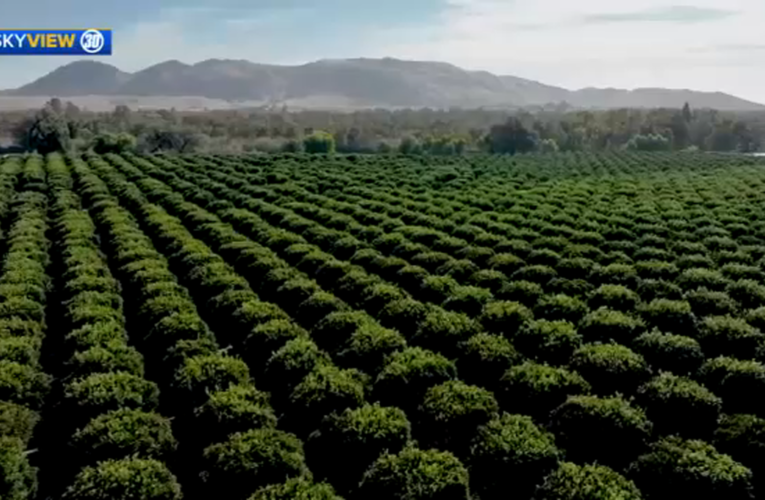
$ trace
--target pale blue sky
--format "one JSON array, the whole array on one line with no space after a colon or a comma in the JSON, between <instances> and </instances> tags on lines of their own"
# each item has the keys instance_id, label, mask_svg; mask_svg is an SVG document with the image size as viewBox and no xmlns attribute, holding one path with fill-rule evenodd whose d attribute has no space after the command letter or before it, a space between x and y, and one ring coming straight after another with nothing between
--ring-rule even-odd
<instances>
[{"instance_id":1,"label":"pale blue sky","mask_svg":"<svg viewBox=\"0 0 765 500\"><path fill-rule=\"evenodd\" d=\"M765 19L765 0L637 0L619 3L610 0L373 0L216 0L29 0L22 2L3 2L1 28L74 28L109 27L114 29L114 56L99 59L131 72L171 58L191 63L210 58L248 59L256 62L297 64L323 58L364 57L393 57L450 62L459 66L519 76L569 88L597 87L667 87L725 91L765 103L765 43L761 35ZM71 60L59 57L0 57L0 89L22 85Z\"/></svg>"}]
</instances>

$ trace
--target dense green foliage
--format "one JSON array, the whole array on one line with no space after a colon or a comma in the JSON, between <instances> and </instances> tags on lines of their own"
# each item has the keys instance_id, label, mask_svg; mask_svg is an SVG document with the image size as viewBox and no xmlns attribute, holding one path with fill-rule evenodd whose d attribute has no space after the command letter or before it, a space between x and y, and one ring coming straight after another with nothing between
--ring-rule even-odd
<instances>
[{"instance_id":1,"label":"dense green foliage","mask_svg":"<svg viewBox=\"0 0 765 500\"><path fill-rule=\"evenodd\" d=\"M546 478L544 482L537 490L534 498L541 500L584 500L597 499L642 500L641 493L633 482L608 467L593 465L580 466L569 462L563 462L560 467Z\"/></svg>"},{"instance_id":2,"label":"dense green foliage","mask_svg":"<svg viewBox=\"0 0 765 500\"><path fill-rule=\"evenodd\" d=\"M735 499L762 495L765 369L765 211L763 162L757 158L689 153L638 152L467 157L442 159L312 154L272 156L141 156L121 151L105 137L98 153L15 157L0 159L0 496L4 498L116 498L347 499L590 498L657 499L707 495Z\"/></svg>"},{"instance_id":3,"label":"dense green foliage","mask_svg":"<svg viewBox=\"0 0 765 500\"><path fill-rule=\"evenodd\" d=\"M565 103L523 109L512 113L501 109L373 109L352 111L290 110L270 104L245 110L188 111L162 110L132 110L125 104L117 105L112 111L94 113L54 98L38 112L5 112L2 116L0 134L14 138L19 145L45 153L65 147L93 147L98 153L130 151L136 148L145 152L170 151L176 152L211 151L228 153L254 151L273 153L279 151L321 153L337 150L344 153L392 153L442 156L463 154L479 150L500 153L623 150L648 152L692 150L755 152L763 143L762 113L726 113L711 109L692 110L687 104L684 108L591 110L573 109Z\"/></svg>"}]
</instances>

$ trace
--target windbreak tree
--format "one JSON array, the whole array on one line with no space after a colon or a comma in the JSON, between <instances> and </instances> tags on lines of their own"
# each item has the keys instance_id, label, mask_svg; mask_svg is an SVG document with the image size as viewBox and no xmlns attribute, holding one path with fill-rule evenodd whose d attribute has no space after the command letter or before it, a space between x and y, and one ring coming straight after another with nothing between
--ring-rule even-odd
<instances>
[{"instance_id":1,"label":"windbreak tree","mask_svg":"<svg viewBox=\"0 0 765 500\"><path fill-rule=\"evenodd\" d=\"M303 146L306 153L315 154L333 154L336 150L336 145L334 136L332 134L322 131L316 131L303 139Z\"/></svg>"},{"instance_id":2,"label":"windbreak tree","mask_svg":"<svg viewBox=\"0 0 765 500\"><path fill-rule=\"evenodd\" d=\"M486 138L488 148L491 153L506 154L527 153L536 149L539 138L535 131L528 130L518 118L510 118L503 124L493 126L490 130Z\"/></svg>"}]
</instances>

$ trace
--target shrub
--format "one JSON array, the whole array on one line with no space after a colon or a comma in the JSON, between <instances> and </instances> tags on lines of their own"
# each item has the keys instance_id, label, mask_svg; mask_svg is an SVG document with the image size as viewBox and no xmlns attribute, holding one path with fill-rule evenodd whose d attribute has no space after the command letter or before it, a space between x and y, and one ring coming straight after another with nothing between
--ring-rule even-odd
<instances>
[{"instance_id":1,"label":"shrub","mask_svg":"<svg viewBox=\"0 0 765 500\"><path fill-rule=\"evenodd\" d=\"M688 336L692 336L696 328L696 319L692 312L690 304L686 301L682 301L663 299L655 299L641 308L641 314L649 328L656 328L664 332Z\"/></svg>"},{"instance_id":2,"label":"shrub","mask_svg":"<svg viewBox=\"0 0 765 500\"><path fill-rule=\"evenodd\" d=\"M381 323L387 327L399 331L408 338L415 334L419 324L425 317L429 310L427 306L421 302L410 298L389 302L384 309L379 314L378 318Z\"/></svg>"},{"instance_id":3,"label":"shrub","mask_svg":"<svg viewBox=\"0 0 765 500\"><path fill-rule=\"evenodd\" d=\"M714 435L713 444L721 453L727 454L753 471L756 487L761 486L763 480L760 474L765 472L765 420L752 415L738 414L723 416Z\"/></svg>"},{"instance_id":4,"label":"shrub","mask_svg":"<svg viewBox=\"0 0 765 500\"><path fill-rule=\"evenodd\" d=\"M541 248L533 251L527 256L527 262L532 265L539 265L555 267L561 258L560 254L548 249Z\"/></svg>"},{"instance_id":5,"label":"shrub","mask_svg":"<svg viewBox=\"0 0 765 500\"><path fill-rule=\"evenodd\" d=\"M40 418L38 414L27 407L12 403L0 401L0 436L18 439L26 445L32 437L32 433Z\"/></svg>"},{"instance_id":6,"label":"shrub","mask_svg":"<svg viewBox=\"0 0 765 500\"><path fill-rule=\"evenodd\" d=\"M759 307L759 308L748 311L745 316L746 321L752 326L756 328L761 331L765 330L765 307Z\"/></svg>"},{"instance_id":7,"label":"shrub","mask_svg":"<svg viewBox=\"0 0 765 500\"><path fill-rule=\"evenodd\" d=\"M15 362L22 365L27 365L33 367L39 367L39 361L41 345L40 339L35 337L14 337L16 338L0 339L0 360Z\"/></svg>"},{"instance_id":8,"label":"shrub","mask_svg":"<svg viewBox=\"0 0 765 500\"><path fill-rule=\"evenodd\" d=\"M370 249L368 248L360 250L353 255L350 260L353 263L362 267L366 267L368 265L373 261L379 257L381 257L381 253L374 249Z\"/></svg>"},{"instance_id":9,"label":"shrub","mask_svg":"<svg viewBox=\"0 0 765 500\"><path fill-rule=\"evenodd\" d=\"M42 337L42 325L35 321L30 321L19 318L9 317L11 318L0 318L0 339L7 339L17 337L27 337L25 336L40 338Z\"/></svg>"},{"instance_id":10,"label":"shrub","mask_svg":"<svg viewBox=\"0 0 765 500\"><path fill-rule=\"evenodd\" d=\"M289 304L293 307L303 302L316 292L320 291L320 287L316 282L305 277L296 277L290 278L279 285L275 292L280 304Z\"/></svg>"},{"instance_id":11,"label":"shrub","mask_svg":"<svg viewBox=\"0 0 765 500\"><path fill-rule=\"evenodd\" d=\"M579 257L577 258L569 258L560 260L555 268L561 277L574 280L575 279L586 279L595 265L595 262L589 259Z\"/></svg>"},{"instance_id":12,"label":"shrub","mask_svg":"<svg viewBox=\"0 0 765 500\"><path fill-rule=\"evenodd\" d=\"M729 285L726 289L727 294L734 300L741 304L744 309L754 309L765 305L765 286L761 286L760 281L748 280L738 281Z\"/></svg>"},{"instance_id":13,"label":"shrub","mask_svg":"<svg viewBox=\"0 0 765 500\"><path fill-rule=\"evenodd\" d=\"M537 500L590 500L595 499L642 500L641 492L633 482L608 467L597 465L578 465L568 462L564 462L551 474L546 477L544 483L539 486L534 497Z\"/></svg>"},{"instance_id":14,"label":"shrub","mask_svg":"<svg viewBox=\"0 0 765 500\"><path fill-rule=\"evenodd\" d=\"M475 286L487 289L493 294L497 293L504 285L508 280L507 276L502 272L495 270L480 270L472 275L469 279L470 283Z\"/></svg>"},{"instance_id":15,"label":"shrub","mask_svg":"<svg viewBox=\"0 0 765 500\"><path fill-rule=\"evenodd\" d=\"M501 253L493 256L487 263L489 268L500 272L507 276L511 275L526 265L526 263L520 258L510 253Z\"/></svg>"},{"instance_id":16,"label":"shrub","mask_svg":"<svg viewBox=\"0 0 765 500\"><path fill-rule=\"evenodd\" d=\"M88 349L76 352L67 363L67 372L74 377L83 377L93 373L122 371L143 377L143 356L134 348L125 344L124 341L114 339L101 346L95 346Z\"/></svg>"},{"instance_id":17,"label":"shrub","mask_svg":"<svg viewBox=\"0 0 765 500\"><path fill-rule=\"evenodd\" d=\"M622 285L633 290L638 281L638 275L636 270L632 265L621 263L613 263L606 266L596 266L590 275L589 280L599 285L607 284Z\"/></svg>"},{"instance_id":18,"label":"shrub","mask_svg":"<svg viewBox=\"0 0 765 500\"><path fill-rule=\"evenodd\" d=\"M407 297L406 293L399 288L393 285L385 283L378 283L366 288L361 295L363 307L371 314L376 315L390 303L403 299Z\"/></svg>"},{"instance_id":19,"label":"shrub","mask_svg":"<svg viewBox=\"0 0 765 500\"><path fill-rule=\"evenodd\" d=\"M531 362L525 362L506 371L501 380L496 395L503 410L515 413L529 415L545 422L550 412L562 404L569 395L575 395L586 394L590 392L590 385L577 373L561 368L556 368Z\"/></svg>"},{"instance_id":20,"label":"shrub","mask_svg":"<svg viewBox=\"0 0 765 500\"><path fill-rule=\"evenodd\" d=\"M438 304L442 303L449 298L454 291L459 287L459 283L453 278L449 276L429 276L422 281L418 295L423 301Z\"/></svg>"},{"instance_id":21,"label":"shrub","mask_svg":"<svg viewBox=\"0 0 765 500\"><path fill-rule=\"evenodd\" d=\"M0 360L0 400L20 404L35 409L39 409L50 389L51 378L37 369L37 368L6 360Z\"/></svg>"},{"instance_id":22,"label":"shrub","mask_svg":"<svg viewBox=\"0 0 765 500\"><path fill-rule=\"evenodd\" d=\"M151 327L146 336L147 338L151 338L153 346L157 349L166 349L180 340L192 340L211 336L207 326L196 313L177 313L165 317L157 323Z\"/></svg>"},{"instance_id":23,"label":"shrub","mask_svg":"<svg viewBox=\"0 0 765 500\"><path fill-rule=\"evenodd\" d=\"M338 361L348 366L375 373L379 371L388 356L406 347L406 341L402 335L396 331L374 324L368 324L362 326L354 332L338 354Z\"/></svg>"},{"instance_id":24,"label":"shrub","mask_svg":"<svg viewBox=\"0 0 765 500\"><path fill-rule=\"evenodd\" d=\"M418 411L421 442L428 447L449 450L462 457L467 451L470 441L475 435L479 427L487 423L497 412L499 407L492 393L484 389L475 386L471 386L459 381L451 381L432 387L427 391Z\"/></svg>"},{"instance_id":25,"label":"shrub","mask_svg":"<svg viewBox=\"0 0 765 500\"><path fill-rule=\"evenodd\" d=\"M399 270L396 274L396 281L401 284L402 287L408 291L415 293L419 290L424 280L430 275L427 270L419 266L407 265Z\"/></svg>"},{"instance_id":26,"label":"shrub","mask_svg":"<svg viewBox=\"0 0 765 500\"><path fill-rule=\"evenodd\" d=\"M637 291L638 294L644 302L650 302L657 299L680 300L683 298L683 291L680 287L673 283L662 280L642 280L638 286Z\"/></svg>"},{"instance_id":27,"label":"shrub","mask_svg":"<svg viewBox=\"0 0 765 500\"><path fill-rule=\"evenodd\" d=\"M97 373L84 378L75 380L67 384L64 389L64 398L72 408L69 413L79 416L84 423L99 414L114 410L125 409L140 409L146 411L151 411L155 409L158 403L159 390L155 383L125 372L116 372L114 373Z\"/></svg>"},{"instance_id":28,"label":"shrub","mask_svg":"<svg viewBox=\"0 0 765 500\"><path fill-rule=\"evenodd\" d=\"M336 286L337 282L353 270L363 270L352 264L351 263L337 260L331 260L317 270L315 277L317 282L330 289Z\"/></svg>"},{"instance_id":29,"label":"shrub","mask_svg":"<svg viewBox=\"0 0 765 500\"><path fill-rule=\"evenodd\" d=\"M480 270L479 266L469 260L465 259L458 260L452 259L436 269L435 273L439 275L444 275L449 276L460 282L466 281L471 275Z\"/></svg>"},{"instance_id":30,"label":"shrub","mask_svg":"<svg viewBox=\"0 0 765 500\"><path fill-rule=\"evenodd\" d=\"M365 272L355 270L350 272L338 281L335 291L339 297L346 297L350 299L357 298L363 294L365 290L372 286L381 282L381 281L378 277L370 275Z\"/></svg>"},{"instance_id":31,"label":"shrub","mask_svg":"<svg viewBox=\"0 0 765 500\"><path fill-rule=\"evenodd\" d=\"M204 450L204 470L202 474L206 489L213 496L222 498L245 499L255 490L264 486L281 483L290 478L305 476L309 473L306 467L302 443L294 435L273 429L253 429L246 432L232 435L227 441L212 445Z\"/></svg>"},{"instance_id":32,"label":"shrub","mask_svg":"<svg viewBox=\"0 0 765 500\"><path fill-rule=\"evenodd\" d=\"M702 438L710 436L716 425L721 409L722 401L705 387L689 379L668 373L663 373L639 388L637 397L640 405L645 408L659 435L677 434L690 438Z\"/></svg>"},{"instance_id":33,"label":"shrub","mask_svg":"<svg viewBox=\"0 0 765 500\"><path fill-rule=\"evenodd\" d=\"M676 279L680 272L678 268L673 264L658 260L648 260L639 262L634 266L642 279L647 279L666 280L671 281Z\"/></svg>"},{"instance_id":34,"label":"shrub","mask_svg":"<svg viewBox=\"0 0 765 500\"><path fill-rule=\"evenodd\" d=\"M182 496L181 489L175 477L164 464L155 460L135 458L125 458L127 459L103 461L92 467L86 467L78 474L73 483L66 491L63 498L69 500L180 500Z\"/></svg>"},{"instance_id":35,"label":"shrub","mask_svg":"<svg viewBox=\"0 0 765 500\"><path fill-rule=\"evenodd\" d=\"M451 261L454 260L450 255L442 252L430 252L428 253L423 253L411 259L412 264L420 266L432 273L442 266Z\"/></svg>"},{"instance_id":36,"label":"shrub","mask_svg":"<svg viewBox=\"0 0 765 500\"><path fill-rule=\"evenodd\" d=\"M692 268L684 270L676 280L679 285L686 290L692 290L700 288L705 288L710 290L719 291L724 290L728 282L720 272L703 268Z\"/></svg>"},{"instance_id":37,"label":"shrub","mask_svg":"<svg viewBox=\"0 0 765 500\"><path fill-rule=\"evenodd\" d=\"M317 249L315 251L305 255L295 266L299 270L309 275L315 275L321 267L330 262L336 260L333 256Z\"/></svg>"},{"instance_id":38,"label":"shrub","mask_svg":"<svg viewBox=\"0 0 765 500\"><path fill-rule=\"evenodd\" d=\"M578 323L587 312L587 307L585 303L578 299L562 294L551 296L542 299L533 310L536 317L549 320L560 320Z\"/></svg>"},{"instance_id":39,"label":"shrub","mask_svg":"<svg viewBox=\"0 0 765 500\"><path fill-rule=\"evenodd\" d=\"M529 254L533 249L531 244L523 239L518 238L516 239L509 239L499 244L494 248L497 253L496 257L505 254L517 255L518 257L523 258ZM509 275L510 273L505 273Z\"/></svg>"},{"instance_id":40,"label":"shrub","mask_svg":"<svg viewBox=\"0 0 765 500\"><path fill-rule=\"evenodd\" d=\"M413 500L470 500L468 472L460 461L450 453L433 450L425 451L412 447L408 447L396 454L385 454L376 461L365 474L359 488L359 498L374 500L388 500L394 498Z\"/></svg>"},{"instance_id":41,"label":"shrub","mask_svg":"<svg viewBox=\"0 0 765 500\"><path fill-rule=\"evenodd\" d=\"M281 390L271 391L276 395L283 393L289 393L299 384L301 380L318 366L332 364L328 354L320 350L313 341L308 338L300 338L289 341L271 357L267 363L263 380L268 388L277 388Z\"/></svg>"},{"instance_id":42,"label":"shrub","mask_svg":"<svg viewBox=\"0 0 765 500\"><path fill-rule=\"evenodd\" d=\"M585 279L597 262L605 262L606 258L606 254L599 248L591 244L574 244L566 246L563 250L563 255L568 259L562 259L555 268L560 272L561 266L565 264L564 260L573 259L581 259L589 261L586 268L580 271L586 271L581 278Z\"/></svg>"},{"instance_id":43,"label":"shrub","mask_svg":"<svg viewBox=\"0 0 765 500\"><path fill-rule=\"evenodd\" d=\"M219 347L212 338L202 338L193 340L180 340L165 353L162 366L163 374L167 376L171 381L175 374L183 365L188 358L199 356L207 356L212 355L219 351Z\"/></svg>"},{"instance_id":44,"label":"shrub","mask_svg":"<svg viewBox=\"0 0 765 500\"><path fill-rule=\"evenodd\" d=\"M480 314L485 305L494 299L492 293L487 289L471 286L458 286L452 292L448 298L443 303L443 307L448 310L459 312L473 316Z\"/></svg>"},{"instance_id":45,"label":"shrub","mask_svg":"<svg viewBox=\"0 0 765 500\"><path fill-rule=\"evenodd\" d=\"M467 259L475 263L480 267L485 267L490 259L495 256L495 252L491 249L486 247L468 246L457 251L456 255L463 259Z\"/></svg>"},{"instance_id":46,"label":"shrub","mask_svg":"<svg viewBox=\"0 0 765 500\"><path fill-rule=\"evenodd\" d=\"M478 333L460 345L457 355L457 364L463 379L482 387L492 387L496 386L503 374L514 364L520 361L521 357L511 343L505 337L483 333Z\"/></svg>"},{"instance_id":47,"label":"shrub","mask_svg":"<svg viewBox=\"0 0 765 500\"><path fill-rule=\"evenodd\" d=\"M486 330L492 333L500 334L510 338L516 333L523 324L533 319L533 314L528 308L517 302L501 301L503 302L492 302L484 307L480 320Z\"/></svg>"},{"instance_id":48,"label":"shrub","mask_svg":"<svg viewBox=\"0 0 765 500\"><path fill-rule=\"evenodd\" d=\"M715 267L714 261L706 255L698 254L688 254L680 257L675 261L675 265L681 270L702 269L711 269Z\"/></svg>"},{"instance_id":49,"label":"shrub","mask_svg":"<svg viewBox=\"0 0 765 500\"><path fill-rule=\"evenodd\" d=\"M335 494L335 491L331 485L324 483L315 483L303 477L289 479L282 483L278 484L273 484L259 489L247 500L292 500L296 499L305 500L344 500Z\"/></svg>"},{"instance_id":50,"label":"shrub","mask_svg":"<svg viewBox=\"0 0 765 500\"><path fill-rule=\"evenodd\" d=\"M4 500L25 500L34 498L37 491L37 469L31 466L27 458L24 442L20 439L13 437L0 435L0 491Z\"/></svg>"},{"instance_id":51,"label":"shrub","mask_svg":"<svg viewBox=\"0 0 765 500\"><path fill-rule=\"evenodd\" d=\"M636 245L629 241L612 241L607 244L608 253L600 259L599 264L601 266L616 265L627 266L631 267L634 263L634 260L624 252L633 253L636 249ZM602 271L595 267L590 275L593 277L597 276L602 280L599 284L611 282L611 280L620 281L618 277L614 278L609 278L603 275ZM628 282L634 282L636 279L627 268L621 268L626 270L626 274Z\"/></svg>"},{"instance_id":52,"label":"shrub","mask_svg":"<svg viewBox=\"0 0 765 500\"><path fill-rule=\"evenodd\" d=\"M578 349L572 356L570 366L591 383L594 391L599 394L606 395L617 393L630 394L649 377L650 371L643 357L624 346L615 344L587 344Z\"/></svg>"},{"instance_id":53,"label":"shrub","mask_svg":"<svg viewBox=\"0 0 765 500\"><path fill-rule=\"evenodd\" d=\"M23 320L43 322L45 317L44 308L40 303L30 299L22 297L12 297L6 297L4 302L0 304L0 318L7 318L15 317Z\"/></svg>"},{"instance_id":54,"label":"shrub","mask_svg":"<svg viewBox=\"0 0 765 500\"><path fill-rule=\"evenodd\" d=\"M556 446L554 436L537 426L530 417L505 413L494 418L479 429L470 449L469 466L472 490L487 498L499 498L511 491L520 498L529 498L533 492L536 485L555 468L561 453Z\"/></svg>"},{"instance_id":55,"label":"shrub","mask_svg":"<svg viewBox=\"0 0 765 500\"><path fill-rule=\"evenodd\" d=\"M309 462L312 471L322 478L327 478L344 494L351 492L357 487L364 473L371 464L383 453L399 453L411 438L411 425L403 411L397 408L383 407L378 404L367 405L358 408L347 409L338 414L331 414L325 417L319 429L311 435L307 444L308 458L314 457L316 462ZM330 462L325 458L329 456L335 457Z\"/></svg>"},{"instance_id":56,"label":"shrub","mask_svg":"<svg viewBox=\"0 0 765 500\"><path fill-rule=\"evenodd\" d=\"M650 452L638 458L630 467L628 474L643 492L646 498L652 500L667 500L681 498L722 498L733 500L752 498L751 483L752 476L751 471L728 456L719 453L713 446L702 441L686 440L676 437L669 437L653 445Z\"/></svg>"},{"instance_id":57,"label":"shrub","mask_svg":"<svg viewBox=\"0 0 765 500\"><path fill-rule=\"evenodd\" d=\"M543 288L538 284L527 281L512 281L504 284L500 290L496 295L498 299L506 301L512 301L520 303L530 308L534 307L543 296L544 292Z\"/></svg>"},{"instance_id":58,"label":"shrub","mask_svg":"<svg viewBox=\"0 0 765 500\"><path fill-rule=\"evenodd\" d=\"M634 260L641 262L651 262L669 260L674 256L671 253L662 249L651 247L639 247L632 253Z\"/></svg>"},{"instance_id":59,"label":"shrub","mask_svg":"<svg viewBox=\"0 0 765 500\"><path fill-rule=\"evenodd\" d=\"M714 392L719 393L722 387L723 381L728 374L735 371L747 371L758 366L759 363L752 361L744 361L729 357L720 356L715 358L708 359L700 368L698 374L698 378L709 388Z\"/></svg>"},{"instance_id":60,"label":"shrub","mask_svg":"<svg viewBox=\"0 0 765 500\"><path fill-rule=\"evenodd\" d=\"M623 312L628 312L635 309L639 301L639 296L631 290L621 285L602 285L597 289L591 293L588 299L589 308L594 310L603 307Z\"/></svg>"},{"instance_id":61,"label":"shrub","mask_svg":"<svg viewBox=\"0 0 765 500\"><path fill-rule=\"evenodd\" d=\"M741 247L736 251L725 250L714 253L714 259L719 266L735 265L731 269L732 273L736 273L739 266L742 268L750 268L752 263L762 258L762 247L756 245L760 243L758 237L749 241L754 245ZM739 239L743 243L748 239L753 238L747 235L743 236ZM747 269L742 272L749 275L753 270Z\"/></svg>"},{"instance_id":62,"label":"shrub","mask_svg":"<svg viewBox=\"0 0 765 500\"><path fill-rule=\"evenodd\" d=\"M337 297L327 292L316 292L299 305L296 317L300 318L302 323L311 325L317 323L323 318L332 313L348 310L348 306Z\"/></svg>"},{"instance_id":63,"label":"shrub","mask_svg":"<svg viewBox=\"0 0 765 500\"><path fill-rule=\"evenodd\" d=\"M417 407L428 388L456 378L456 368L453 362L441 355L419 348L410 347L391 356L375 381L374 392L382 403L400 407L409 410Z\"/></svg>"},{"instance_id":64,"label":"shrub","mask_svg":"<svg viewBox=\"0 0 765 500\"><path fill-rule=\"evenodd\" d=\"M742 319L729 316L711 316L703 319L701 323L697 337L706 354L710 356L728 355L742 359L749 359L753 358L759 345L764 341L765 335Z\"/></svg>"},{"instance_id":65,"label":"shrub","mask_svg":"<svg viewBox=\"0 0 765 500\"><path fill-rule=\"evenodd\" d=\"M528 265L516 271L510 276L513 281L527 281L538 284L543 286L551 280L557 277L557 272L552 268L548 266L536 265Z\"/></svg>"},{"instance_id":66,"label":"shrub","mask_svg":"<svg viewBox=\"0 0 765 500\"><path fill-rule=\"evenodd\" d=\"M565 364L577 348L581 346L582 340L575 327L572 323L565 321L536 320L524 325L515 336L513 341L515 346L526 356L535 360L555 365ZM481 369L477 365L475 369Z\"/></svg>"},{"instance_id":67,"label":"shrub","mask_svg":"<svg viewBox=\"0 0 765 500\"><path fill-rule=\"evenodd\" d=\"M422 347L442 352L451 357L456 355L459 342L466 340L480 331L480 325L464 314L436 309L428 313L420 324L418 329L412 340Z\"/></svg>"},{"instance_id":68,"label":"shrub","mask_svg":"<svg viewBox=\"0 0 765 500\"><path fill-rule=\"evenodd\" d=\"M71 445L75 450L77 458L82 465L91 465L101 461L136 456L161 460L167 458L177 447L169 420L155 413L148 413L140 410L122 409L103 414L90 421L86 426L75 433L71 440Z\"/></svg>"},{"instance_id":69,"label":"shrub","mask_svg":"<svg viewBox=\"0 0 765 500\"><path fill-rule=\"evenodd\" d=\"M279 247L283 248L283 252L285 260L294 266L301 261L306 256L312 253L316 250L316 247L307 243L301 242L300 236L296 238L292 235L284 234L285 238L280 242ZM284 245L292 241L295 242L285 247ZM272 245L270 248L274 248ZM272 243L274 242L272 238Z\"/></svg>"},{"instance_id":70,"label":"shrub","mask_svg":"<svg viewBox=\"0 0 765 500\"><path fill-rule=\"evenodd\" d=\"M331 352L335 352L351 338L352 334L364 325L374 324L373 318L361 311L343 311L329 314L316 324L311 333L311 337L321 348Z\"/></svg>"},{"instance_id":71,"label":"shrub","mask_svg":"<svg viewBox=\"0 0 765 500\"><path fill-rule=\"evenodd\" d=\"M249 369L243 361L235 358L216 354L204 356L197 356L186 359L183 366L179 368L175 375L174 386L184 392L189 399L184 399L184 404L195 407L205 402L211 392L225 390L232 386L240 384L247 384L250 380Z\"/></svg>"},{"instance_id":72,"label":"shrub","mask_svg":"<svg viewBox=\"0 0 765 500\"><path fill-rule=\"evenodd\" d=\"M363 378L357 370L342 370L332 365L318 365L295 387L289 398L289 409L288 420L295 422L291 428L306 434L316 429L324 416L332 412L340 412L347 408L353 408L363 404L365 387Z\"/></svg>"},{"instance_id":73,"label":"shrub","mask_svg":"<svg viewBox=\"0 0 765 500\"><path fill-rule=\"evenodd\" d=\"M320 291L318 283L311 281L305 281L299 285L294 284L294 280L302 277L300 271L294 268L284 266L282 262L269 259L258 260L247 268L245 276L249 278L253 284L256 284L261 294L281 294L285 294L294 298L301 298L305 301L313 293ZM247 320L247 314L239 321L244 325ZM290 304L292 310L301 302ZM249 296L246 300L251 301L252 295L244 293ZM272 268L266 268L270 264ZM286 285L286 288L281 288Z\"/></svg>"},{"instance_id":74,"label":"shrub","mask_svg":"<svg viewBox=\"0 0 765 500\"><path fill-rule=\"evenodd\" d=\"M730 262L723 265L720 269L721 274L726 278L732 281L745 280L761 281L763 277L762 271L759 267Z\"/></svg>"},{"instance_id":75,"label":"shrub","mask_svg":"<svg viewBox=\"0 0 765 500\"><path fill-rule=\"evenodd\" d=\"M704 361L704 356L699 344L695 339L678 335L664 334L657 330L653 330L638 337L632 344L634 350L645 358L650 367L657 371L662 370L671 372L681 376L695 373Z\"/></svg>"},{"instance_id":76,"label":"shrub","mask_svg":"<svg viewBox=\"0 0 765 500\"><path fill-rule=\"evenodd\" d=\"M732 358L720 357L706 361L699 372L700 379L723 400L724 408L728 413L751 413L765 417L765 404L758 398L754 398L751 394L759 394L765 386L765 366L759 362L751 361L743 361Z\"/></svg>"},{"instance_id":77,"label":"shrub","mask_svg":"<svg viewBox=\"0 0 765 500\"><path fill-rule=\"evenodd\" d=\"M231 322L237 326L218 335L221 341L226 344L233 343L238 345L245 336L250 334L253 328L273 320L281 319L286 320L290 319L288 315L276 305L251 298L251 299L241 304L239 308L233 313Z\"/></svg>"},{"instance_id":78,"label":"shrub","mask_svg":"<svg viewBox=\"0 0 765 500\"><path fill-rule=\"evenodd\" d=\"M210 393L209 398L204 404L194 410L194 414L197 420L196 425L201 429L205 429L204 436L205 444L218 441L223 441L236 432L243 432L254 427L261 428L276 428L277 418L269 404L269 398L267 394L259 391L250 385L234 385L225 390Z\"/></svg>"},{"instance_id":79,"label":"shrub","mask_svg":"<svg viewBox=\"0 0 765 500\"><path fill-rule=\"evenodd\" d=\"M289 320L279 319L275 319L262 324L257 325L252 331L244 340L243 345L244 358L249 361L249 366L262 368L274 353L286 345L286 343L294 339L307 338L308 334L304 329Z\"/></svg>"},{"instance_id":80,"label":"shrub","mask_svg":"<svg viewBox=\"0 0 765 500\"><path fill-rule=\"evenodd\" d=\"M594 342L607 342L614 341L619 343L626 344L633 340L644 330L645 325L641 319L632 317L622 312L609 309L605 307L602 307L587 314L583 319L580 325L579 331L586 340Z\"/></svg>"},{"instance_id":81,"label":"shrub","mask_svg":"<svg viewBox=\"0 0 765 500\"><path fill-rule=\"evenodd\" d=\"M685 299L691 306L693 313L697 316L718 316L731 314L735 314L738 309L738 304L733 300L724 292L719 292L711 291L701 288L690 292L685 295Z\"/></svg>"},{"instance_id":82,"label":"shrub","mask_svg":"<svg viewBox=\"0 0 765 500\"><path fill-rule=\"evenodd\" d=\"M594 396L572 396L552 413L550 427L557 437L557 441L567 451L566 458L584 463L597 462L617 468L625 466L642 452L651 433L651 424L642 410L633 406L620 397L606 398L602 399Z\"/></svg>"},{"instance_id":83,"label":"shrub","mask_svg":"<svg viewBox=\"0 0 765 500\"><path fill-rule=\"evenodd\" d=\"M559 228L548 224L545 228L540 231L544 236L534 239L532 243L532 247L530 250L529 255L533 252L533 248L544 248L556 251L562 251L570 243L566 238L560 235Z\"/></svg>"},{"instance_id":84,"label":"shrub","mask_svg":"<svg viewBox=\"0 0 765 500\"><path fill-rule=\"evenodd\" d=\"M555 278L548 282L546 286L549 293L554 294L559 294L568 295L577 298L583 298L593 291L593 286L588 282L581 279L573 280L562 278Z\"/></svg>"},{"instance_id":85,"label":"shrub","mask_svg":"<svg viewBox=\"0 0 765 500\"><path fill-rule=\"evenodd\" d=\"M195 312L195 307L185 296L177 294L163 294L151 298L145 301L138 312L138 316L148 324L155 323L171 312ZM232 309L228 314L234 314ZM235 293L242 293L238 289Z\"/></svg>"}]
</instances>

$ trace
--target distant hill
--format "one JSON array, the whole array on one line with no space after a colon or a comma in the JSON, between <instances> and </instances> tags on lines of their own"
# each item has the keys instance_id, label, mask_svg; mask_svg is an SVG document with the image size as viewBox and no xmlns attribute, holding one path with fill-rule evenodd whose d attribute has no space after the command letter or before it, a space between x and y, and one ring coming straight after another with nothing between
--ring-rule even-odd
<instances>
[{"instance_id":1,"label":"distant hill","mask_svg":"<svg viewBox=\"0 0 765 500\"><path fill-rule=\"evenodd\" d=\"M195 97L229 102L297 105L308 108L429 107L434 108L517 107L552 104L565 102L574 107L602 109L630 107L635 108L680 107L687 101L692 107L736 111L765 110L765 106L727 94L687 90L651 89L624 90L590 88L574 91L512 76L500 76L484 71L467 71L447 63L362 58L342 60L323 60L297 66L266 65L240 60L209 60L190 65L177 61L167 61L134 73L126 73L111 65L93 61L79 61L63 66L27 85L0 93L3 97L80 97L84 96Z\"/></svg>"}]
</instances>

